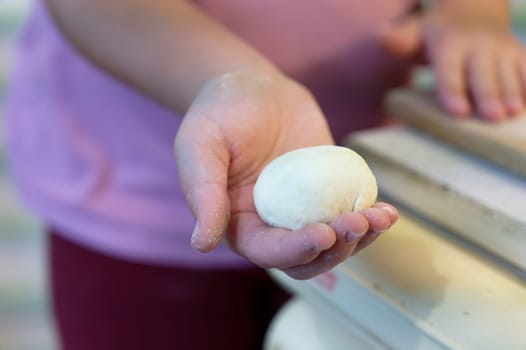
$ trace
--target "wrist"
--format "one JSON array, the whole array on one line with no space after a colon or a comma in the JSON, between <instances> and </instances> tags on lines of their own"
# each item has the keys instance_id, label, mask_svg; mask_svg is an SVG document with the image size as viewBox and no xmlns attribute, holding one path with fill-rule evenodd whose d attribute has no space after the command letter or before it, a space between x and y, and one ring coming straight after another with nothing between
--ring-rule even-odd
<instances>
[{"instance_id":1,"label":"wrist","mask_svg":"<svg viewBox=\"0 0 526 350\"><path fill-rule=\"evenodd\" d=\"M244 106L251 109L263 104L268 106L276 102L276 98L275 94L279 94L290 80L277 70L271 69L261 69L258 67L243 67L239 66L227 71L210 76L202 83L193 99L188 106L188 110L195 110L204 107L208 109L210 105L219 106L214 108L224 109L226 106L236 109Z\"/></svg>"},{"instance_id":2,"label":"wrist","mask_svg":"<svg viewBox=\"0 0 526 350\"><path fill-rule=\"evenodd\" d=\"M430 7L431 13L439 13L449 19L468 25L475 24L494 27L492 28L509 28L511 15L509 0L437 0L432 2Z\"/></svg>"},{"instance_id":3,"label":"wrist","mask_svg":"<svg viewBox=\"0 0 526 350\"><path fill-rule=\"evenodd\" d=\"M271 66L262 66L258 67L250 66L238 66L229 70L212 75L204 81L199 90L197 96L202 95L211 90L217 91L218 89L227 93L230 91L236 91L236 93L244 89L248 91L247 87L251 87L258 86L265 89L272 85L283 83L284 81L289 79L277 69Z\"/></svg>"}]
</instances>

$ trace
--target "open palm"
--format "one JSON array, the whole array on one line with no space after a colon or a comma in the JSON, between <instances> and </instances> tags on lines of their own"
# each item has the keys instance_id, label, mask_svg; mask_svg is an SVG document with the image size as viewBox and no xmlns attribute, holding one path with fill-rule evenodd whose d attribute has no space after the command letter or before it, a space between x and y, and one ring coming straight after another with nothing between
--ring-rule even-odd
<instances>
[{"instance_id":1,"label":"open palm","mask_svg":"<svg viewBox=\"0 0 526 350\"><path fill-rule=\"evenodd\" d=\"M197 250L210 251L226 237L231 249L264 268L279 268L296 278L308 278L328 270L345 259L355 251L371 242L375 237L374 232L382 232L395 222L398 216L396 210L388 204L380 203L362 213L345 213L331 224L315 223L296 231L267 226L257 215L253 200L253 188L259 174L268 162L287 151L303 147L334 143L324 117L311 95L300 85L282 76L256 76L245 73L225 75L211 81L203 88L186 115L176 139L175 150L182 186L189 204L197 219L197 224L191 243Z\"/></svg>"}]
</instances>

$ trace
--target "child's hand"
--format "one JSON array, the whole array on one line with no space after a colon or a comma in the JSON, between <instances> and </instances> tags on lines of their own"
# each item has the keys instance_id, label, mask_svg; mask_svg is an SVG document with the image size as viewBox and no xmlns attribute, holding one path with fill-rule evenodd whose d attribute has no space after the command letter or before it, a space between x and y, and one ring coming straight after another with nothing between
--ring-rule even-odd
<instances>
[{"instance_id":1,"label":"child's hand","mask_svg":"<svg viewBox=\"0 0 526 350\"><path fill-rule=\"evenodd\" d=\"M525 111L526 100L526 51L509 27L505 6L492 1L493 7L475 2L464 1L444 2L436 6L424 15L412 17L385 32L384 40L391 52L404 56L416 53L419 49L423 49L434 71L439 98L446 109L452 114L461 116L476 112L484 118L491 121L498 121Z\"/></svg>"},{"instance_id":2,"label":"child's hand","mask_svg":"<svg viewBox=\"0 0 526 350\"><path fill-rule=\"evenodd\" d=\"M331 224L315 223L297 231L269 227L257 215L253 201L253 188L258 175L266 164L276 157L290 150L302 147L325 144L333 144L325 119L311 95L300 85L278 74L258 75L247 73L233 73L224 75L210 81L203 87L186 115L176 138L175 151L182 186L198 223L192 237L192 244L196 249L204 252L213 249L225 238L234 251L264 268L279 268L295 278L309 278L330 269L373 241L378 234L391 226L399 218L396 209L386 203L379 203L361 213L344 213Z\"/></svg>"}]
</instances>

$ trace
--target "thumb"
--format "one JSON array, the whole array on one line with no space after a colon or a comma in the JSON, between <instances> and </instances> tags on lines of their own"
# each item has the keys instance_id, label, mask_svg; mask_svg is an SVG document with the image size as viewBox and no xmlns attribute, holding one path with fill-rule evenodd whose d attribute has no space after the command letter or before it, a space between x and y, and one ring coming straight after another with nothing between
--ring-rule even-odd
<instances>
[{"instance_id":1,"label":"thumb","mask_svg":"<svg viewBox=\"0 0 526 350\"><path fill-rule=\"evenodd\" d=\"M226 142L219 129L212 123L200 120L188 114L183 121L175 139L174 151L179 173L179 179L189 205L196 219L196 225L192 234L191 243L194 249L203 252L207 252L213 249L223 240L230 216L230 203L227 191L228 168L230 156Z\"/></svg>"},{"instance_id":2,"label":"thumb","mask_svg":"<svg viewBox=\"0 0 526 350\"><path fill-rule=\"evenodd\" d=\"M422 47L423 34L422 33L422 17L418 15L413 15L390 24L381 30L381 40L384 47L389 53L396 57L407 58L415 56L421 51Z\"/></svg>"}]
</instances>

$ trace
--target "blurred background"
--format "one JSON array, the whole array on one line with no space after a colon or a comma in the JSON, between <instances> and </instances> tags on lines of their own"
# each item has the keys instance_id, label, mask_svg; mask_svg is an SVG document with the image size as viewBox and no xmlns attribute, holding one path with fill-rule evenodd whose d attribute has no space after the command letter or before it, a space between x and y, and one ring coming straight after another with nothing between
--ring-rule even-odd
<instances>
[{"instance_id":1,"label":"blurred background","mask_svg":"<svg viewBox=\"0 0 526 350\"><path fill-rule=\"evenodd\" d=\"M18 200L10 182L8 171L3 154L2 100L10 59L10 47L22 22L30 6L30 0L0 0L0 350L40 350L57 349L52 323L49 313L48 296L46 290L46 279L44 247L45 243L38 220L26 212ZM526 40L526 0L514 0L513 24L516 31Z\"/></svg>"},{"instance_id":2,"label":"blurred background","mask_svg":"<svg viewBox=\"0 0 526 350\"><path fill-rule=\"evenodd\" d=\"M46 275L44 260L44 241L39 222L25 211L20 203L10 182L3 151L2 104L2 98L5 87L10 59L10 47L29 7L30 0L0 0L0 350L46 350L57 349L52 330L52 323L49 316L46 289Z\"/></svg>"}]
</instances>

